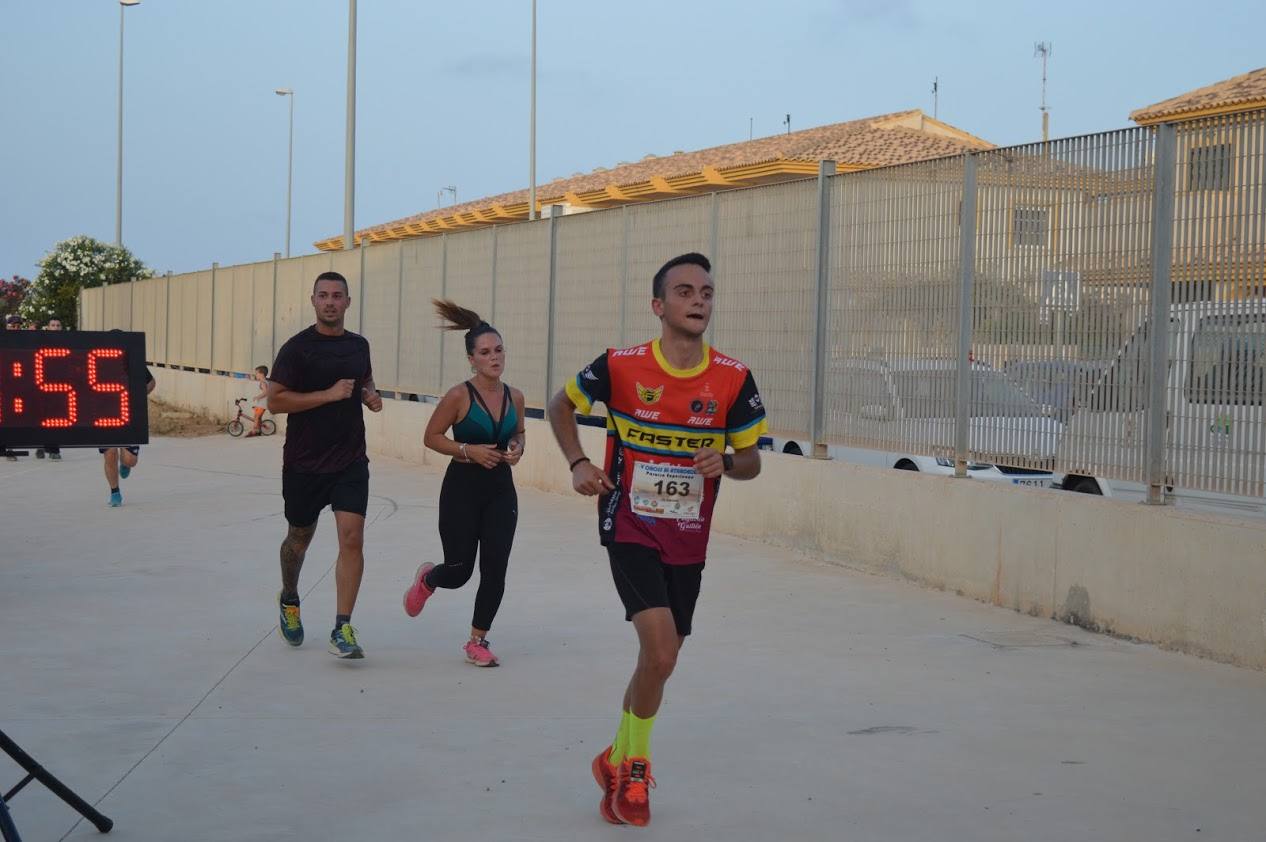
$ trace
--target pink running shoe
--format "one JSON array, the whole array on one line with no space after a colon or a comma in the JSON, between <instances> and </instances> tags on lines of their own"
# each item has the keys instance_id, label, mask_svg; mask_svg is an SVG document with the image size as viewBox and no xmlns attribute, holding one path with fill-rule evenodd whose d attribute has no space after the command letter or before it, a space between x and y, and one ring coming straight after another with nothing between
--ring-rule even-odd
<instances>
[{"instance_id":1,"label":"pink running shoe","mask_svg":"<svg viewBox=\"0 0 1266 842\"><path fill-rule=\"evenodd\" d=\"M499 665L499 661L491 651L489 647L489 643L486 639L482 638L477 640L473 639L467 641L463 647L467 662L480 667L495 667Z\"/></svg>"},{"instance_id":2,"label":"pink running shoe","mask_svg":"<svg viewBox=\"0 0 1266 842\"><path fill-rule=\"evenodd\" d=\"M427 562L420 565L415 575L414 581L404 594L403 601L404 610L408 616L415 617L421 612L426 602L435 591L424 584L425 575L436 565Z\"/></svg>"}]
</instances>

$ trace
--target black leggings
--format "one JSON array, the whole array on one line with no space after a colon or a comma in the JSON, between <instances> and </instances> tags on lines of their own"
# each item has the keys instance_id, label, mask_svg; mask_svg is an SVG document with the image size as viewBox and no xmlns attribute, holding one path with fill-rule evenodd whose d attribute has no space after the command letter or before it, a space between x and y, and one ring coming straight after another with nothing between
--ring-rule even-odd
<instances>
[{"instance_id":1,"label":"black leggings","mask_svg":"<svg viewBox=\"0 0 1266 842\"><path fill-rule=\"evenodd\" d=\"M427 577L428 585L434 588L457 589L466 584L473 574L477 548L479 557L480 581L474 604L472 628L490 630L503 596L509 556L517 523L517 496L509 464L501 464L490 470L476 464L452 462L447 469L439 500L439 530L444 552L444 563L432 569Z\"/></svg>"}]
</instances>

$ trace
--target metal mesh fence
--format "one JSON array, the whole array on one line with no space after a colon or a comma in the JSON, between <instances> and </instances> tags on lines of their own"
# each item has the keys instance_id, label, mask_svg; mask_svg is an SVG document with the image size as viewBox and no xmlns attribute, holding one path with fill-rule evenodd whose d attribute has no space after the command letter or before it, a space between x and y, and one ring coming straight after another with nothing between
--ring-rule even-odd
<instances>
[{"instance_id":1,"label":"metal mesh fence","mask_svg":"<svg viewBox=\"0 0 1266 842\"><path fill-rule=\"evenodd\" d=\"M251 369L258 365L267 365L271 368L275 355L275 328L273 311L275 270L276 266L275 261L255 263L252 268L252 300L245 305L249 311L252 321L249 356Z\"/></svg>"},{"instance_id":2,"label":"metal mesh fence","mask_svg":"<svg viewBox=\"0 0 1266 842\"><path fill-rule=\"evenodd\" d=\"M212 273L211 363L210 368L218 370L233 370L234 319L235 311L234 307L235 289L240 267L217 267Z\"/></svg>"},{"instance_id":3,"label":"metal mesh fence","mask_svg":"<svg viewBox=\"0 0 1266 842\"><path fill-rule=\"evenodd\" d=\"M432 299L442 296L444 243L440 238L402 242L400 341L398 350L399 390L419 394L442 394L440 367L441 338L434 328L436 320L431 303ZM374 352L380 355L388 351L384 348Z\"/></svg>"},{"instance_id":4,"label":"metal mesh fence","mask_svg":"<svg viewBox=\"0 0 1266 842\"><path fill-rule=\"evenodd\" d=\"M503 227L498 233L496 244L496 325L507 341L506 381L523 391L528 406L543 407L547 399L548 319L550 242L549 219Z\"/></svg>"},{"instance_id":5,"label":"metal mesh fence","mask_svg":"<svg viewBox=\"0 0 1266 842\"><path fill-rule=\"evenodd\" d=\"M606 347L626 347L660 334L650 303L652 275L667 258L697 250L712 257L718 293L708 341L753 367L776 436L822 446L880 461L901 454L935 458L943 464L987 462L1013 473L1047 471L1256 496L1266 492L1266 112L1259 111L1168 126L1137 128L832 177L825 181L826 207L820 206L818 181L806 180L316 255L201 271L82 292L80 327L142 329L151 361L204 370L249 371L312 321L310 294L316 274L331 268L347 276L353 305L346 324L370 338L378 383L394 391L435 395L469 375L461 335L437 332L430 299L445 296L478 311L502 330L508 352L507 381L523 389L532 408Z\"/></svg>"},{"instance_id":6,"label":"metal mesh fence","mask_svg":"<svg viewBox=\"0 0 1266 842\"><path fill-rule=\"evenodd\" d=\"M347 329L363 334L362 319L363 312L361 266L364 250L342 252L333 252L328 254L329 262L328 269L342 274L348 282L348 292L351 303L346 315L345 323ZM308 277L307 291L309 295L313 281L322 269L317 270L319 265L308 267L311 273ZM308 313L309 319L312 313L309 309Z\"/></svg>"},{"instance_id":7,"label":"metal mesh fence","mask_svg":"<svg viewBox=\"0 0 1266 842\"><path fill-rule=\"evenodd\" d=\"M117 285L104 288L103 316L109 325L130 328L131 324L130 304L131 300L131 290L130 285Z\"/></svg>"},{"instance_id":8,"label":"metal mesh fence","mask_svg":"<svg viewBox=\"0 0 1266 842\"><path fill-rule=\"evenodd\" d=\"M660 326L650 307L653 275L667 259L688 252L711 253L714 200L709 195L627 207L626 249L628 270L625 277L624 292L625 308L619 343L621 347L635 345L659 335Z\"/></svg>"},{"instance_id":9,"label":"metal mesh fence","mask_svg":"<svg viewBox=\"0 0 1266 842\"><path fill-rule=\"evenodd\" d=\"M714 208L715 240L705 251L712 256L716 291L710 337L719 350L751 366L767 409L771 431L797 439L809 436L812 398L816 288L817 220L817 181L809 180L716 195Z\"/></svg>"},{"instance_id":10,"label":"metal mesh fence","mask_svg":"<svg viewBox=\"0 0 1266 842\"><path fill-rule=\"evenodd\" d=\"M959 216L963 193L963 160L947 159L897 168L835 177L831 181L830 317L825 375L825 431L828 438L852 447L945 457L952 455L954 439L954 388L957 309L959 290ZM884 460L895 465L900 456Z\"/></svg>"},{"instance_id":11,"label":"metal mesh fence","mask_svg":"<svg viewBox=\"0 0 1266 842\"><path fill-rule=\"evenodd\" d=\"M402 243L396 242L369 246L363 255L365 282L362 287L361 313L362 333L371 341L371 356L375 381L381 389L400 390L398 362L399 331L401 327L401 294Z\"/></svg>"},{"instance_id":12,"label":"metal mesh fence","mask_svg":"<svg viewBox=\"0 0 1266 842\"><path fill-rule=\"evenodd\" d=\"M988 152L977 156L978 180L972 348L979 370L973 372L971 457L1008 466L1141 478L1144 454L1143 419L1135 395L1146 395L1146 364L1142 358L1130 387L1099 391L1094 412L1088 411L1088 399L1100 378L1144 316L1149 300L1154 133L1141 128Z\"/></svg>"},{"instance_id":13,"label":"metal mesh fence","mask_svg":"<svg viewBox=\"0 0 1266 842\"><path fill-rule=\"evenodd\" d=\"M276 281L274 294L275 344L274 358L284 343L312 321L312 311L309 297L312 283L302 264L302 258L279 262L276 274Z\"/></svg>"},{"instance_id":14,"label":"metal mesh fence","mask_svg":"<svg viewBox=\"0 0 1266 842\"><path fill-rule=\"evenodd\" d=\"M490 320L493 296L493 231L489 229L447 238L444 284L444 296L480 314L484 320ZM446 331L442 331L444 346L442 381L447 387L469 378L472 374L465 348L463 331ZM439 318L432 313L428 324L438 324Z\"/></svg>"},{"instance_id":15,"label":"metal mesh fence","mask_svg":"<svg viewBox=\"0 0 1266 842\"><path fill-rule=\"evenodd\" d=\"M1168 418L1166 460L1171 484L1179 487L1260 496L1266 493L1266 316L1266 113L1255 112L1188 123L1179 127L1176 141L1171 326L1174 333L1165 397Z\"/></svg>"},{"instance_id":16,"label":"metal mesh fence","mask_svg":"<svg viewBox=\"0 0 1266 842\"><path fill-rule=\"evenodd\" d=\"M556 244L554 322L555 327L552 384L557 389L595 358L620 342L624 261L623 234L626 213L618 211L566 217L557 221Z\"/></svg>"}]
</instances>

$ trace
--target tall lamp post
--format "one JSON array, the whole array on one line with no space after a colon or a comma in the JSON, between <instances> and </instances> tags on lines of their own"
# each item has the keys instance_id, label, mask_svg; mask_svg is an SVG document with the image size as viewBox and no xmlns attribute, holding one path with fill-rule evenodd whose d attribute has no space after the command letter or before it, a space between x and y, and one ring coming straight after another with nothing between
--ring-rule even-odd
<instances>
[{"instance_id":1,"label":"tall lamp post","mask_svg":"<svg viewBox=\"0 0 1266 842\"><path fill-rule=\"evenodd\" d=\"M357 5L356 0L349 0L347 87L346 145L345 160L344 249L349 250L355 247L354 228L354 171L355 149L355 105L356 83L356 33Z\"/></svg>"},{"instance_id":2,"label":"tall lamp post","mask_svg":"<svg viewBox=\"0 0 1266 842\"><path fill-rule=\"evenodd\" d=\"M274 91L278 96L289 97L289 132L288 155L288 172L286 202L285 249L286 258L291 257L291 229L292 207L293 157L294 98L294 90L286 88L279 88Z\"/></svg>"},{"instance_id":3,"label":"tall lamp post","mask_svg":"<svg viewBox=\"0 0 1266 842\"><path fill-rule=\"evenodd\" d=\"M118 76L117 144L116 181L115 235L114 242L116 246L122 246L122 197L123 175L123 87L124 55L124 12L127 7L138 5L141 0L119 0L120 10Z\"/></svg>"},{"instance_id":4,"label":"tall lamp post","mask_svg":"<svg viewBox=\"0 0 1266 842\"><path fill-rule=\"evenodd\" d=\"M537 217L536 194L536 68L537 62L536 49L537 35L536 31L537 13L537 5L536 0L532 0L531 7L530 90L530 115L529 166L530 172L529 179L530 183L529 196L529 219L534 221Z\"/></svg>"}]
</instances>

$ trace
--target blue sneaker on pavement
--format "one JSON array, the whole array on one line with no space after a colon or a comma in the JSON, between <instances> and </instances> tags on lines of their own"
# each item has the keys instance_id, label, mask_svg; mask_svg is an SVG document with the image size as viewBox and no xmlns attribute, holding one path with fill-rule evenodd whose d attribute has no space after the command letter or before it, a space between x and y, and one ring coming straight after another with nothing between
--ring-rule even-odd
<instances>
[{"instance_id":1,"label":"blue sneaker on pavement","mask_svg":"<svg viewBox=\"0 0 1266 842\"><path fill-rule=\"evenodd\" d=\"M121 464L119 468L119 475L122 480L128 478L131 472L131 467L126 465Z\"/></svg>"},{"instance_id":2,"label":"blue sneaker on pavement","mask_svg":"<svg viewBox=\"0 0 1266 842\"><path fill-rule=\"evenodd\" d=\"M108 503L109 507L120 507L123 502L121 492L115 491L111 493Z\"/></svg>"},{"instance_id":3,"label":"blue sneaker on pavement","mask_svg":"<svg viewBox=\"0 0 1266 842\"><path fill-rule=\"evenodd\" d=\"M279 611L279 632L285 641L292 646L300 646L304 640L304 631L300 616L300 606L281 603L281 592L278 592L277 599Z\"/></svg>"},{"instance_id":4,"label":"blue sneaker on pavement","mask_svg":"<svg viewBox=\"0 0 1266 842\"><path fill-rule=\"evenodd\" d=\"M360 659L364 657L363 651L356 638L356 632L350 623L343 623L339 628L332 632L329 645L329 652L337 657L344 659Z\"/></svg>"}]
</instances>

